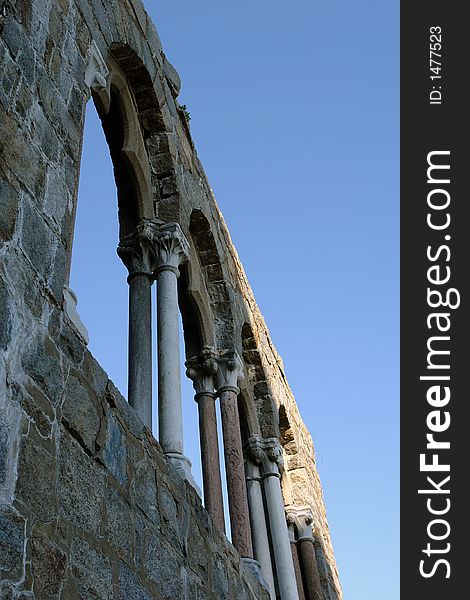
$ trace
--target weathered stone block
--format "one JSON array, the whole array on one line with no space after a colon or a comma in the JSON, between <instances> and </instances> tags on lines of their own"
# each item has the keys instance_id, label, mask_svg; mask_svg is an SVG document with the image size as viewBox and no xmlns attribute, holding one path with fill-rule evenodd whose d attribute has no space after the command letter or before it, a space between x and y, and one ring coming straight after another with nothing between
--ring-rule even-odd
<instances>
[{"instance_id":1,"label":"weathered stone block","mask_svg":"<svg viewBox=\"0 0 470 600\"><path fill-rule=\"evenodd\" d=\"M22 573L24 546L25 519L12 508L6 505L0 507L0 581L4 576L13 579L19 579Z\"/></svg>"},{"instance_id":2,"label":"weathered stone block","mask_svg":"<svg viewBox=\"0 0 470 600\"><path fill-rule=\"evenodd\" d=\"M32 265L41 277L46 281L51 268L51 257L54 251L56 242L52 232L38 212L25 197L22 204L23 219L22 222L22 232L21 236L23 249L28 257Z\"/></svg>"},{"instance_id":3,"label":"weathered stone block","mask_svg":"<svg viewBox=\"0 0 470 600\"><path fill-rule=\"evenodd\" d=\"M247 586L242 583L236 579L234 579L234 584L232 589L236 590L235 591L233 598L237 600L252 600L252 598L248 591Z\"/></svg>"},{"instance_id":4,"label":"weathered stone block","mask_svg":"<svg viewBox=\"0 0 470 600\"><path fill-rule=\"evenodd\" d=\"M14 598L14 588L12 584L8 581L1 581L0 579L0 598L3 600L13 600Z\"/></svg>"},{"instance_id":5,"label":"weathered stone block","mask_svg":"<svg viewBox=\"0 0 470 600\"><path fill-rule=\"evenodd\" d=\"M0 278L0 350L6 350L11 337L12 321L12 314L10 304L9 295L4 283Z\"/></svg>"},{"instance_id":6,"label":"weathered stone block","mask_svg":"<svg viewBox=\"0 0 470 600\"><path fill-rule=\"evenodd\" d=\"M29 138L23 139L22 133L17 121L13 116L11 111L6 112L0 111L0 129L2 132L0 139L0 165L4 171L12 173L8 178L11 182L13 179L12 174L20 182L23 189L27 189L36 196L40 196L43 188L43 176L45 171L43 154L36 146L32 144Z\"/></svg>"},{"instance_id":7,"label":"weathered stone block","mask_svg":"<svg viewBox=\"0 0 470 600\"><path fill-rule=\"evenodd\" d=\"M15 228L19 196L19 192L7 181L4 179L0 169L0 242L9 240L12 238Z\"/></svg>"},{"instance_id":8,"label":"weathered stone block","mask_svg":"<svg viewBox=\"0 0 470 600\"><path fill-rule=\"evenodd\" d=\"M0 58L2 65L2 69L0 73L0 106L6 111L11 110L11 98L13 90L17 88L17 82L21 77L21 72L17 64L12 58L9 50L2 40L0 40Z\"/></svg>"},{"instance_id":9,"label":"weathered stone block","mask_svg":"<svg viewBox=\"0 0 470 600\"><path fill-rule=\"evenodd\" d=\"M64 215L67 209L67 190L64 179L65 179L64 169L61 165L56 168L48 168L45 189L45 197L43 209L45 214L49 217L50 221L56 226L55 230L60 234L60 226L63 220Z\"/></svg>"},{"instance_id":10,"label":"weathered stone block","mask_svg":"<svg viewBox=\"0 0 470 600\"><path fill-rule=\"evenodd\" d=\"M83 363L81 366L81 370L85 378L89 383L95 392L98 399L101 400L105 395L108 383L108 375L88 350L86 348Z\"/></svg>"},{"instance_id":11,"label":"weathered stone block","mask_svg":"<svg viewBox=\"0 0 470 600\"><path fill-rule=\"evenodd\" d=\"M242 559L240 566L240 570L248 584L248 586L255 598L259 600L269 600L270 597L268 585L261 572L259 564L255 563L254 561L248 560L246 561Z\"/></svg>"},{"instance_id":12,"label":"weathered stone block","mask_svg":"<svg viewBox=\"0 0 470 600\"><path fill-rule=\"evenodd\" d=\"M60 335L58 341L58 346L61 352L74 363L78 366L83 360L86 350L86 346L83 340L77 333L74 327L64 318L62 321L60 329Z\"/></svg>"},{"instance_id":13,"label":"weathered stone block","mask_svg":"<svg viewBox=\"0 0 470 600\"><path fill-rule=\"evenodd\" d=\"M50 597L56 597L66 576L67 556L44 536L33 531L31 546L32 572L34 579L34 591L37 598Z\"/></svg>"},{"instance_id":14,"label":"weathered stone block","mask_svg":"<svg viewBox=\"0 0 470 600\"><path fill-rule=\"evenodd\" d=\"M159 493L159 507L160 507L163 530L167 537L169 539L173 540L177 545L177 547L182 548L182 536L181 525L177 505L174 497L170 491L169 487L163 482L159 483L158 487Z\"/></svg>"},{"instance_id":15,"label":"weathered stone block","mask_svg":"<svg viewBox=\"0 0 470 600\"><path fill-rule=\"evenodd\" d=\"M47 450L42 446L40 441L36 440L32 429L30 435L23 437L20 448L18 463L18 478L16 486L16 496L31 514L44 521L50 520L56 516L57 507L56 490L56 462L55 455L51 450Z\"/></svg>"},{"instance_id":16,"label":"weathered stone block","mask_svg":"<svg viewBox=\"0 0 470 600\"><path fill-rule=\"evenodd\" d=\"M228 576L225 564L218 560L213 566L213 588L217 598L227 598L229 593L229 583Z\"/></svg>"},{"instance_id":17,"label":"weathered stone block","mask_svg":"<svg viewBox=\"0 0 470 600\"><path fill-rule=\"evenodd\" d=\"M67 251L61 240L58 240L55 249L53 264L53 268L51 276L49 279L49 287L58 305L63 301L63 287L66 281L67 261Z\"/></svg>"},{"instance_id":18,"label":"weathered stone block","mask_svg":"<svg viewBox=\"0 0 470 600\"><path fill-rule=\"evenodd\" d=\"M174 550L168 546L154 535L147 536L145 548L144 569L146 578L152 582L156 588L165 590L165 595L169 598L182 598L182 592L181 594L182 587L181 570L182 566L176 558Z\"/></svg>"},{"instance_id":19,"label":"weathered stone block","mask_svg":"<svg viewBox=\"0 0 470 600\"><path fill-rule=\"evenodd\" d=\"M64 401L62 407L62 416L64 426L77 438L87 451L92 455L95 451L95 441L98 435L100 428L100 416L97 403L93 396L94 394L83 382L79 380L75 374L70 374L67 383Z\"/></svg>"},{"instance_id":20,"label":"weathered stone block","mask_svg":"<svg viewBox=\"0 0 470 600\"><path fill-rule=\"evenodd\" d=\"M102 455L103 460L111 473L122 486L127 485L127 460L126 439L125 434L117 418L113 414L109 414L107 421L107 428L106 439Z\"/></svg>"},{"instance_id":21,"label":"weathered stone block","mask_svg":"<svg viewBox=\"0 0 470 600\"><path fill-rule=\"evenodd\" d=\"M76 26L76 41L81 54L85 60L91 41L90 33L86 24L81 20L79 20Z\"/></svg>"},{"instance_id":22,"label":"weathered stone block","mask_svg":"<svg viewBox=\"0 0 470 600\"><path fill-rule=\"evenodd\" d=\"M66 520L80 528L95 535L98 535L101 521L100 511L104 493L104 476L102 471L95 461L87 456L77 441L65 430L61 430L60 442L58 494L59 514Z\"/></svg>"},{"instance_id":23,"label":"weathered stone block","mask_svg":"<svg viewBox=\"0 0 470 600\"><path fill-rule=\"evenodd\" d=\"M138 439L142 439L145 427L143 423L136 412L122 396L111 380L108 380L106 397L111 407L115 407L123 417L132 435Z\"/></svg>"},{"instance_id":24,"label":"weathered stone block","mask_svg":"<svg viewBox=\"0 0 470 600\"><path fill-rule=\"evenodd\" d=\"M73 576L69 570L68 575L66 582L61 591L60 600L83 600L83 596L79 593L76 582ZM94 600L97 596L92 596Z\"/></svg>"},{"instance_id":25,"label":"weathered stone block","mask_svg":"<svg viewBox=\"0 0 470 600\"><path fill-rule=\"evenodd\" d=\"M4 482L6 477L7 471L7 459L9 451L9 421L6 412L2 409L0 412L0 487Z\"/></svg>"},{"instance_id":26,"label":"weathered stone block","mask_svg":"<svg viewBox=\"0 0 470 600\"><path fill-rule=\"evenodd\" d=\"M93 548L84 540L76 537L72 544L70 560L72 572L75 579L75 586L82 600L109 600L113 599L112 569L110 561L108 557L99 551ZM71 600L68 596L64 596L62 600Z\"/></svg>"},{"instance_id":27,"label":"weathered stone block","mask_svg":"<svg viewBox=\"0 0 470 600\"><path fill-rule=\"evenodd\" d=\"M147 457L144 461L135 465L135 471L131 489L131 493L133 500L146 516L149 519L156 525L160 525L160 519L157 495L157 491L155 467Z\"/></svg>"},{"instance_id":28,"label":"weathered stone block","mask_svg":"<svg viewBox=\"0 0 470 600\"><path fill-rule=\"evenodd\" d=\"M154 600L151 594L143 587L136 574L129 570L127 566L121 563L119 570L119 600Z\"/></svg>"},{"instance_id":29,"label":"weathered stone block","mask_svg":"<svg viewBox=\"0 0 470 600\"><path fill-rule=\"evenodd\" d=\"M29 87L23 81L19 89L15 102L15 110L21 118L25 119L27 116L33 104L33 96Z\"/></svg>"},{"instance_id":30,"label":"weathered stone block","mask_svg":"<svg viewBox=\"0 0 470 600\"><path fill-rule=\"evenodd\" d=\"M108 485L106 489L104 504L105 504L105 517L103 525L103 535L114 548L120 556L130 560L133 554L134 542L134 530L133 521L129 505L126 499L113 486Z\"/></svg>"},{"instance_id":31,"label":"weathered stone block","mask_svg":"<svg viewBox=\"0 0 470 600\"><path fill-rule=\"evenodd\" d=\"M22 357L22 363L25 371L39 386L54 405L58 403L62 394L63 389L64 379L60 355L53 341L48 337L44 338L38 337L31 341L31 345L27 348Z\"/></svg>"},{"instance_id":32,"label":"weathered stone block","mask_svg":"<svg viewBox=\"0 0 470 600\"><path fill-rule=\"evenodd\" d=\"M40 435L44 438L48 438L51 436L52 428L51 420L43 411L43 407L47 407L48 401L39 391L34 389L33 386L28 386L29 390L34 394L31 396L23 389L15 386L14 398L19 404L24 411L33 421Z\"/></svg>"},{"instance_id":33,"label":"weathered stone block","mask_svg":"<svg viewBox=\"0 0 470 600\"><path fill-rule=\"evenodd\" d=\"M79 127L83 123L85 104L83 91L74 86L70 92L70 96L68 102L69 111L72 118Z\"/></svg>"},{"instance_id":34,"label":"weathered stone block","mask_svg":"<svg viewBox=\"0 0 470 600\"><path fill-rule=\"evenodd\" d=\"M3 27L2 36L9 48L12 56L16 60L22 71L23 75L29 84L32 85L34 81L35 69L35 54L30 42L26 36L24 30L16 20L12 16L8 15L5 20Z\"/></svg>"}]
</instances>

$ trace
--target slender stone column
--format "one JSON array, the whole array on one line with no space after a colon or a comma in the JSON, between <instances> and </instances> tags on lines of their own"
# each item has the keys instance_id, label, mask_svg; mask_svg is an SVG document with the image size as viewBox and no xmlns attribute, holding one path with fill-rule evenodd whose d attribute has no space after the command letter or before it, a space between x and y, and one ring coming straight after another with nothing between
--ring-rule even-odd
<instances>
[{"instance_id":1,"label":"slender stone column","mask_svg":"<svg viewBox=\"0 0 470 600\"><path fill-rule=\"evenodd\" d=\"M183 478L188 480L197 489L191 474L191 462L184 454L180 359L179 315L178 301L177 280L179 274L178 267L189 259L189 245L178 224L172 223L161 226L155 238L156 267L154 272L157 280L157 329L158 351L158 403L159 441L167 458L180 473Z\"/></svg>"},{"instance_id":2,"label":"slender stone column","mask_svg":"<svg viewBox=\"0 0 470 600\"><path fill-rule=\"evenodd\" d=\"M313 516L309 507L287 507L287 519L295 524L297 532L297 546L299 558L304 584L305 596L306 600L323 600L321 584L315 552L315 542L312 530Z\"/></svg>"},{"instance_id":3,"label":"slender stone column","mask_svg":"<svg viewBox=\"0 0 470 600\"><path fill-rule=\"evenodd\" d=\"M295 526L294 522L290 519L288 513L287 518L289 537L294 568L297 583L297 587L299 598L299 600L305 600L301 569L299 559L297 546L296 539L296 533Z\"/></svg>"},{"instance_id":4,"label":"slender stone column","mask_svg":"<svg viewBox=\"0 0 470 600\"><path fill-rule=\"evenodd\" d=\"M224 453L226 470L232 540L233 544L242 558L253 558L251 534L245 477L237 397L239 392L237 384L242 375L242 362L238 354L232 351L223 351L218 358L219 367L217 374L218 395L220 399L224 446Z\"/></svg>"},{"instance_id":5,"label":"slender stone column","mask_svg":"<svg viewBox=\"0 0 470 600\"><path fill-rule=\"evenodd\" d=\"M268 514L275 566L280 596L280 600L299 600L297 585L289 538L285 516L285 512L280 481L280 467L282 463L282 451L278 440L274 438L262 439L254 435L250 440L251 445L257 444L262 452L263 459L261 464L262 477Z\"/></svg>"},{"instance_id":6,"label":"slender stone column","mask_svg":"<svg viewBox=\"0 0 470 600\"><path fill-rule=\"evenodd\" d=\"M130 405L134 407L144 423L148 428L152 430L152 362L151 293L153 262L151 247L151 241L159 225L156 221L144 220L139 224L134 232L121 240L117 250L120 257L129 271L128 281L129 285L129 327L128 350L128 400Z\"/></svg>"},{"instance_id":7,"label":"slender stone column","mask_svg":"<svg viewBox=\"0 0 470 600\"><path fill-rule=\"evenodd\" d=\"M262 493L260 465L263 457L262 452L256 443L255 445L249 443L246 447L247 460L245 464L246 469L247 491L251 525L254 556L260 565L261 572L269 587L271 600L276 600L275 586L273 572L266 517L265 513Z\"/></svg>"},{"instance_id":8,"label":"slender stone column","mask_svg":"<svg viewBox=\"0 0 470 600\"><path fill-rule=\"evenodd\" d=\"M205 347L199 356L194 357L186 361L187 375L192 381L196 392L195 399L198 405L199 419L199 428L204 491L204 503L215 524L221 531L225 532L224 512L219 454L217 423L215 403L216 397L214 379L218 367L215 358L215 351L211 348Z\"/></svg>"}]
</instances>

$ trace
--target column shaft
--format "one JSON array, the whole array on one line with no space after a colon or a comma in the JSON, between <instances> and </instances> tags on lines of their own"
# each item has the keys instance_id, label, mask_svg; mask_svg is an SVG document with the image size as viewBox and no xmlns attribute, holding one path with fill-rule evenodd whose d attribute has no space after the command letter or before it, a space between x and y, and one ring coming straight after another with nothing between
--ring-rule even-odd
<instances>
[{"instance_id":1,"label":"column shaft","mask_svg":"<svg viewBox=\"0 0 470 600\"><path fill-rule=\"evenodd\" d=\"M204 499L205 507L211 516L215 524L221 531L225 532L224 512L220 468L218 439L215 403L215 394L209 394L199 393L197 397L199 416L199 427L201 450L201 459L203 476L204 492Z\"/></svg>"},{"instance_id":2,"label":"column shaft","mask_svg":"<svg viewBox=\"0 0 470 600\"><path fill-rule=\"evenodd\" d=\"M302 576L297 547L296 542L291 542L291 550L297 584L297 588L299 597L299 600L306 600L305 597L303 586Z\"/></svg>"},{"instance_id":3,"label":"column shaft","mask_svg":"<svg viewBox=\"0 0 470 600\"><path fill-rule=\"evenodd\" d=\"M159 441L165 453L172 453L183 454L183 428L180 371L180 351L178 302L177 287L177 276L173 270L163 269L157 274L157 324L158 346L158 405L159 427Z\"/></svg>"},{"instance_id":4,"label":"column shaft","mask_svg":"<svg viewBox=\"0 0 470 600\"><path fill-rule=\"evenodd\" d=\"M299 600L305 600L304 588L302 578L302 574L299 559L296 538L295 523L288 518L287 520L288 524L289 539L290 543L291 551L294 567L295 576L297 584L297 589L299 597Z\"/></svg>"},{"instance_id":5,"label":"column shaft","mask_svg":"<svg viewBox=\"0 0 470 600\"><path fill-rule=\"evenodd\" d=\"M299 600L293 562L284 510L284 505L280 483L279 475L272 472L266 474L264 478L264 485L266 501L269 516L271 535L280 594L281 600Z\"/></svg>"},{"instance_id":6,"label":"column shaft","mask_svg":"<svg viewBox=\"0 0 470 600\"><path fill-rule=\"evenodd\" d=\"M300 538L297 543L300 561L305 587L306 600L323 600L321 583L316 559L314 543L313 537L311 538Z\"/></svg>"},{"instance_id":7,"label":"column shaft","mask_svg":"<svg viewBox=\"0 0 470 600\"><path fill-rule=\"evenodd\" d=\"M137 273L129 278L129 315L128 382L128 401L135 409L147 427L152 430L152 350L151 327L151 283L149 275L142 273Z\"/></svg>"},{"instance_id":8,"label":"column shaft","mask_svg":"<svg viewBox=\"0 0 470 600\"><path fill-rule=\"evenodd\" d=\"M232 542L242 558L253 558L251 535L245 477L243 456L237 399L237 393L231 390L226 390L220 392L220 397L226 470L230 515Z\"/></svg>"},{"instance_id":9,"label":"column shaft","mask_svg":"<svg viewBox=\"0 0 470 600\"><path fill-rule=\"evenodd\" d=\"M262 574L269 586L271 599L276 600L274 579L270 551L268 534L261 487L259 467L251 466L251 475L247 479L247 490L253 545L254 557L259 562Z\"/></svg>"}]
</instances>

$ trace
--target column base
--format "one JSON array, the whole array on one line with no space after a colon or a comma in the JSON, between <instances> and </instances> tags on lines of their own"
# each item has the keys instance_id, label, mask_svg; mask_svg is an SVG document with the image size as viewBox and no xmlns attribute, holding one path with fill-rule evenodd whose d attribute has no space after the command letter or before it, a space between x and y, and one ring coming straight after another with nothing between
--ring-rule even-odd
<instances>
[{"instance_id":1,"label":"column base","mask_svg":"<svg viewBox=\"0 0 470 600\"><path fill-rule=\"evenodd\" d=\"M196 483L192 475L191 470L192 465L191 461L187 457L182 454L176 453L170 452L172 453L165 453L166 458L173 466L179 474L183 480L187 481L194 489L197 493L202 500L202 493L199 487Z\"/></svg>"},{"instance_id":2,"label":"column base","mask_svg":"<svg viewBox=\"0 0 470 600\"><path fill-rule=\"evenodd\" d=\"M259 596L257 588L261 587L268 591L273 598L273 591L271 591L267 582L263 576L259 562L254 559L241 557L241 564L243 565L243 569L252 588L254 587L255 596Z\"/></svg>"}]
</instances>

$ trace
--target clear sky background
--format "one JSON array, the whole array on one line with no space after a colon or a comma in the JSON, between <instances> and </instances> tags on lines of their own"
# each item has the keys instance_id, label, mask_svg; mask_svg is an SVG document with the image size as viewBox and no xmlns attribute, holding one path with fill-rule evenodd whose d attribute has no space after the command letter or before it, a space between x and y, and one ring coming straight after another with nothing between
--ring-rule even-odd
<instances>
[{"instance_id":1,"label":"clear sky background","mask_svg":"<svg viewBox=\"0 0 470 600\"><path fill-rule=\"evenodd\" d=\"M144 2L155 23L167 55L184 81L179 101L190 109L193 139L274 341L284 361L288 378L305 422L312 433L345 600L396 600L399 596L398 548L399 440L398 436L399 202L399 2L298 0L292 2L266 1L229 3L208 1L152 2ZM127 388L127 275L115 252L117 244L117 202L109 155L93 105L89 102L71 282L79 297L78 309L91 334L90 348L125 396ZM186 452L194 462L195 478L201 481L192 386L184 384Z\"/></svg>"}]
</instances>

